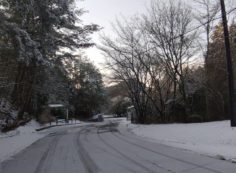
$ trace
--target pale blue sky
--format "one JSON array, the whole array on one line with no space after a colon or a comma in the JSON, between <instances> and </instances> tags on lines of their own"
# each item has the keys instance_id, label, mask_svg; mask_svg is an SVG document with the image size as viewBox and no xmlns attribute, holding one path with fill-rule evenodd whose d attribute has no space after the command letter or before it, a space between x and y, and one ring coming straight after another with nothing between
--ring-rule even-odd
<instances>
[{"instance_id":1,"label":"pale blue sky","mask_svg":"<svg viewBox=\"0 0 236 173\"><path fill-rule=\"evenodd\" d=\"M124 16L128 16L126 17L132 16L136 14L145 12L146 8L150 2L152 0L86 0L82 1L78 1L77 6L89 11L89 12L85 14L81 17L85 24L90 23L94 23L99 25L104 28L101 32L107 33L111 33L111 22L113 21L122 14ZM102 64L104 61L104 59L100 52L95 48L90 48L85 51L87 55L91 60L95 62L95 64L102 68L101 62ZM99 33L95 34L94 34L93 38L95 42L99 42L98 36L99 38Z\"/></svg>"}]
</instances>

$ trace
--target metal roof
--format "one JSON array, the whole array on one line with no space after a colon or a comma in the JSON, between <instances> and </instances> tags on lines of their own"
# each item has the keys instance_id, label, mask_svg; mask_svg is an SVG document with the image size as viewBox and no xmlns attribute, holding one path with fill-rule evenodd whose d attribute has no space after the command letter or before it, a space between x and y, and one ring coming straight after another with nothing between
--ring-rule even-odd
<instances>
[{"instance_id":1,"label":"metal roof","mask_svg":"<svg viewBox=\"0 0 236 173\"><path fill-rule=\"evenodd\" d=\"M48 106L51 108L64 107L64 105L62 104L49 104Z\"/></svg>"}]
</instances>

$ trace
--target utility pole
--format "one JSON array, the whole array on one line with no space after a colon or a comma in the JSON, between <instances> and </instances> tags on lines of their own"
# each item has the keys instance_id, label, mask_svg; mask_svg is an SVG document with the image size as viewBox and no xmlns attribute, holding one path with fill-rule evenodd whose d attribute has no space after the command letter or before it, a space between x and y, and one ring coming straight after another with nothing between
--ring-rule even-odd
<instances>
[{"instance_id":1,"label":"utility pole","mask_svg":"<svg viewBox=\"0 0 236 173\"><path fill-rule=\"evenodd\" d=\"M221 7L222 19L224 31L225 45L226 53L227 65L227 69L229 93L229 110L231 122L231 127L236 127L236 122L235 111L234 104L235 106L234 87L234 80L233 67L231 55L230 43L229 34L228 28L227 19L226 13L224 0L220 0L221 4Z\"/></svg>"}]
</instances>

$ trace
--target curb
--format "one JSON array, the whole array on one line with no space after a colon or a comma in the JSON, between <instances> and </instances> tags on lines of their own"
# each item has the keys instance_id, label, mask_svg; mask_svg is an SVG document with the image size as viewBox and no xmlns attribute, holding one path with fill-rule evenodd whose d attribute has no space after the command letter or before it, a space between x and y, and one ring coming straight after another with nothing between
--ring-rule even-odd
<instances>
[{"instance_id":1,"label":"curb","mask_svg":"<svg viewBox=\"0 0 236 173\"><path fill-rule=\"evenodd\" d=\"M62 126L66 126L73 125L82 124L80 123L76 123L74 124L68 124L54 125L48 126L37 129L34 130L36 131L40 131L44 130L55 127Z\"/></svg>"}]
</instances>

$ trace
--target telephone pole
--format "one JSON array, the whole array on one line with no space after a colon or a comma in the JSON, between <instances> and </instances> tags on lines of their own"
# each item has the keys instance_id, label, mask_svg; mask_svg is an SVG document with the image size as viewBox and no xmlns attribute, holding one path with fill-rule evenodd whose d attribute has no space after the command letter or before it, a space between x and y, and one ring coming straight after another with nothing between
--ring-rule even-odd
<instances>
[{"instance_id":1,"label":"telephone pole","mask_svg":"<svg viewBox=\"0 0 236 173\"><path fill-rule=\"evenodd\" d=\"M224 0L220 0L221 6L222 19L224 31L225 45L226 54L227 64L227 72L228 80L229 98L229 111L231 122L231 127L236 127L236 122L235 111L234 104L235 106L234 87L233 67L232 63L231 52L230 44L229 33L228 29L227 18L226 13Z\"/></svg>"}]
</instances>

